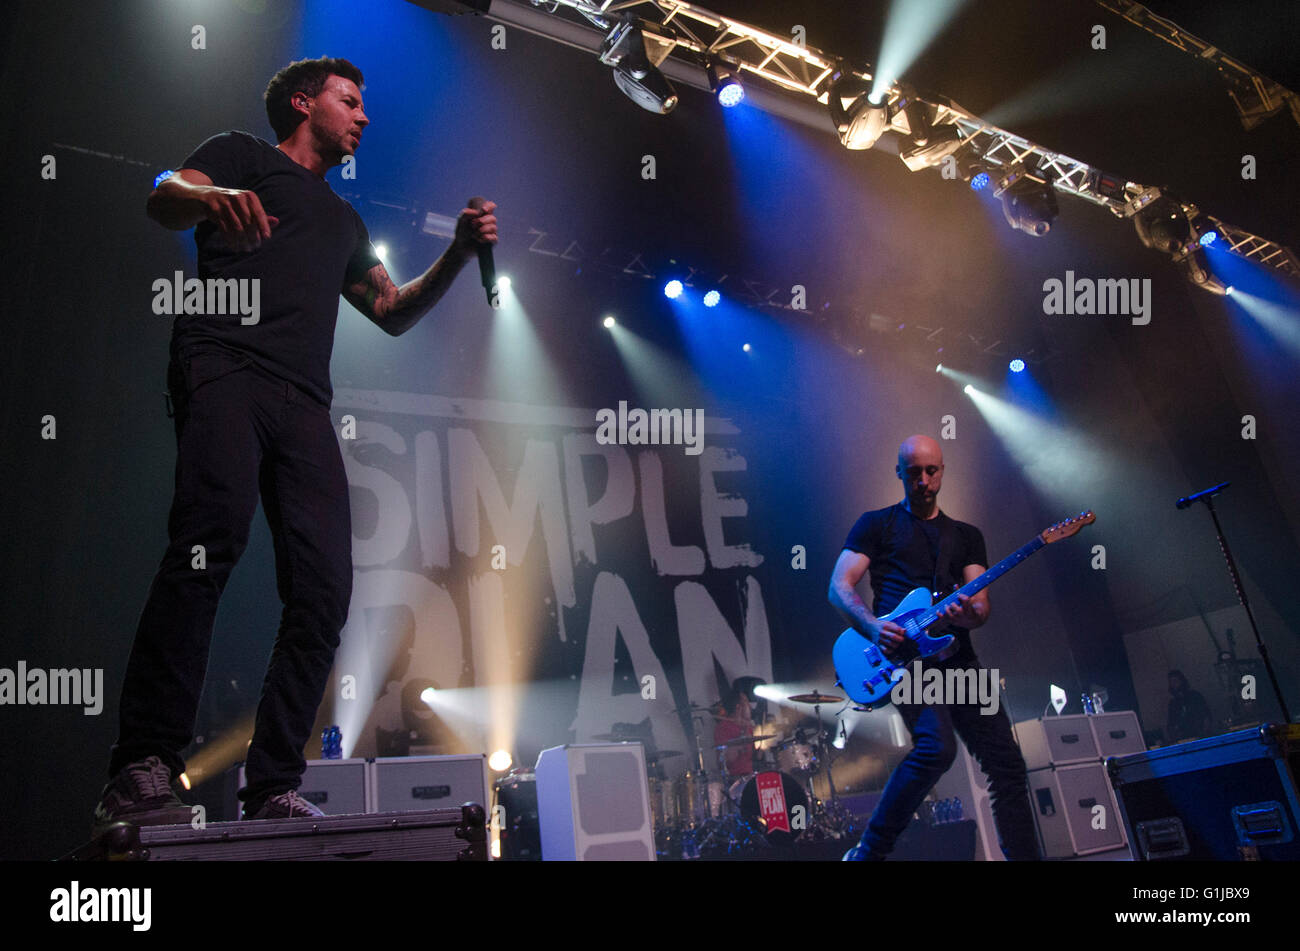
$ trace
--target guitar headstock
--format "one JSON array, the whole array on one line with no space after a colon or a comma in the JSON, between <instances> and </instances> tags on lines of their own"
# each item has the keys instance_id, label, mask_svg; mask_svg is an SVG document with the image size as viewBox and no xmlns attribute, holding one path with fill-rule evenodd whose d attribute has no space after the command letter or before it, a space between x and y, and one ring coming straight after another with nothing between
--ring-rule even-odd
<instances>
[{"instance_id":1,"label":"guitar headstock","mask_svg":"<svg viewBox=\"0 0 1300 951\"><path fill-rule=\"evenodd\" d=\"M1072 536L1077 533L1085 526L1094 522L1096 518L1092 511L1088 510L1075 517L1059 522L1040 533L1041 538L1045 544L1050 544Z\"/></svg>"}]
</instances>

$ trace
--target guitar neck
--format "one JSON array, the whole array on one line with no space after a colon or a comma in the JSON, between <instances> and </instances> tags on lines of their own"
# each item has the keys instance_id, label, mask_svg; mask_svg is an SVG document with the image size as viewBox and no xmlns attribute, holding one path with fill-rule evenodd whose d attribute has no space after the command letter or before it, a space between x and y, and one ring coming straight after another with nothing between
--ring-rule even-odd
<instances>
[{"instance_id":1,"label":"guitar neck","mask_svg":"<svg viewBox=\"0 0 1300 951\"><path fill-rule=\"evenodd\" d=\"M971 597L1024 561L1047 544L1037 535L1034 539L956 591L944 598L918 619L918 626L924 629L938 622L950 604L959 603L960 595Z\"/></svg>"}]
</instances>

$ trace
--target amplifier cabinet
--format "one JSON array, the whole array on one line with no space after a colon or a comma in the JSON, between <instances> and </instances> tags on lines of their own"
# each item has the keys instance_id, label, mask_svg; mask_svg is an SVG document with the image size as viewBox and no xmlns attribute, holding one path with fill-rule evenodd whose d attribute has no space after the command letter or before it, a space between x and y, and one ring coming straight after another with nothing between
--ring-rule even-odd
<instances>
[{"instance_id":1,"label":"amplifier cabinet","mask_svg":"<svg viewBox=\"0 0 1300 951\"><path fill-rule=\"evenodd\" d=\"M1300 725L1267 725L1107 760L1107 766L1136 861L1198 860L1300 860L1297 823L1300 812L1296 781L1300 768Z\"/></svg>"},{"instance_id":2,"label":"amplifier cabinet","mask_svg":"<svg viewBox=\"0 0 1300 951\"><path fill-rule=\"evenodd\" d=\"M1016 734L1028 771L1089 761L1097 762L1101 759L1092 725L1095 716L1071 715L1021 721L1016 724Z\"/></svg>"},{"instance_id":3,"label":"amplifier cabinet","mask_svg":"<svg viewBox=\"0 0 1300 951\"><path fill-rule=\"evenodd\" d=\"M423 811L433 809L459 808L462 804L473 802L487 808L489 792L487 758L484 754L390 757L377 758L371 763L374 812Z\"/></svg>"},{"instance_id":4,"label":"amplifier cabinet","mask_svg":"<svg viewBox=\"0 0 1300 951\"><path fill-rule=\"evenodd\" d=\"M356 815L374 812L372 782L368 760L362 758L329 760L308 760L298 793L328 815ZM246 783L245 768L240 765L238 786L242 788ZM241 806L236 800L229 815L236 817L241 816Z\"/></svg>"},{"instance_id":5,"label":"amplifier cabinet","mask_svg":"<svg viewBox=\"0 0 1300 951\"><path fill-rule=\"evenodd\" d=\"M1123 827L1103 766L1100 761L1031 771L1028 775L1030 799L1039 831L1045 858L1067 858L1120 848L1124 845Z\"/></svg>"},{"instance_id":6,"label":"amplifier cabinet","mask_svg":"<svg viewBox=\"0 0 1300 951\"><path fill-rule=\"evenodd\" d=\"M1145 751L1146 747L1140 724L1135 711L1121 711L1120 712L1099 714L1089 716L1099 757L1103 759L1112 756L1128 755Z\"/></svg>"}]
</instances>

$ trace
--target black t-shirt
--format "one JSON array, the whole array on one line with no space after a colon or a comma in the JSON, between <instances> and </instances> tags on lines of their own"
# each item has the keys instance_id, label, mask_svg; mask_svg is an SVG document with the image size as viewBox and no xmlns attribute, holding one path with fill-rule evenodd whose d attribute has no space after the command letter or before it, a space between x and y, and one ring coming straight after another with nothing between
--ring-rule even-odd
<instances>
[{"instance_id":1,"label":"black t-shirt","mask_svg":"<svg viewBox=\"0 0 1300 951\"><path fill-rule=\"evenodd\" d=\"M219 346L246 354L265 369L295 384L327 406L332 397L329 369L341 290L360 280L379 261L360 216L319 177L265 141L247 133L234 131L215 135L200 145L180 166L206 174L216 186L255 191L267 214L280 220L257 249L244 254L229 248L216 225L204 220L195 229L199 279L259 279L259 320L245 325L239 315L179 315L174 319L172 348L175 352L202 346Z\"/></svg>"},{"instance_id":2,"label":"black t-shirt","mask_svg":"<svg viewBox=\"0 0 1300 951\"><path fill-rule=\"evenodd\" d=\"M952 519L941 512L935 519L920 519L899 503L887 508L864 513L853 526L843 546L870 558L869 573L874 594L873 613L879 618L891 612L912 589L920 587L946 594L962 583L964 567L971 564L989 567L982 533L973 525ZM971 650L969 630L953 626L935 625L929 633L955 633L963 647L962 655ZM940 540L944 533L949 534L943 564L936 566Z\"/></svg>"}]
</instances>

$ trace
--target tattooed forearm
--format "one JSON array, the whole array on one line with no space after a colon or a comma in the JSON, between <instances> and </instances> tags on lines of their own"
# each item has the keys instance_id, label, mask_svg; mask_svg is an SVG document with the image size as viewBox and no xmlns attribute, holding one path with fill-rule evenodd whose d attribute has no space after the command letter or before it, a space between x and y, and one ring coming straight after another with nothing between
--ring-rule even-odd
<instances>
[{"instance_id":1,"label":"tattooed forearm","mask_svg":"<svg viewBox=\"0 0 1300 951\"><path fill-rule=\"evenodd\" d=\"M877 621L852 586L833 582L830 589L830 602L851 626L865 634Z\"/></svg>"},{"instance_id":2,"label":"tattooed forearm","mask_svg":"<svg viewBox=\"0 0 1300 951\"><path fill-rule=\"evenodd\" d=\"M467 255L454 249L450 249L423 274L400 287L394 284L381 263L370 270L364 284L353 288L354 303L365 304L360 309L387 333L394 336L400 335L413 326L440 300L468 259Z\"/></svg>"}]
</instances>

